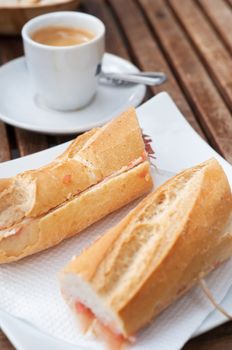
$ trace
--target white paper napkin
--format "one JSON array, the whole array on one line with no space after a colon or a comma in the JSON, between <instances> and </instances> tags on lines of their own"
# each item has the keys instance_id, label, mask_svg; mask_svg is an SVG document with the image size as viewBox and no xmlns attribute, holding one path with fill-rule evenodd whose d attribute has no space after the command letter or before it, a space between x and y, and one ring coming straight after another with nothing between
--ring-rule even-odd
<instances>
[{"instance_id":1,"label":"white paper napkin","mask_svg":"<svg viewBox=\"0 0 232 350\"><path fill-rule=\"evenodd\" d=\"M57 274L72 256L78 253L110 227L118 222L139 200L95 224L77 236L49 250L18 262L0 267L0 308L14 315L27 320L43 331L53 336L78 345L82 348L94 350L103 348L102 344L93 339L80 334L74 317L62 298L59 288ZM131 348L138 350L146 349L173 350L181 348L212 310L212 306L199 288L195 288L169 308L148 327L138 335L137 343ZM207 283L219 303L225 296L231 284L232 278L232 261L229 261L209 276ZM157 185L167 180L173 174L165 171L160 171L155 176L155 181Z\"/></svg>"}]
</instances>

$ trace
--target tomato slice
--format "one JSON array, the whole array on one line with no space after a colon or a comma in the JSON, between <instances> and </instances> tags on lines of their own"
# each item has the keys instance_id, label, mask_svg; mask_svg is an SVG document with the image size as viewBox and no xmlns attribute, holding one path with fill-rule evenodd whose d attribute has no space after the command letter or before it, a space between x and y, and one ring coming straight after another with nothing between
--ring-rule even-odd
<instances>
[{"instance_id":1,"label":"tomato slice","mask_svg":"<svg viewBox=\"0 0 232 350\"><path fill-rule=\"evenodd\" d=\"M128 342L122 335L116 334L110 329L110 327L105 326L103 323L96 319L95 318L94 324L93 322L92 328L94 335L101 340L107 345L107 349L110 350L125 350L129 344Z\"/></svg>"},{"instance_id":2,"label":"tomato slice","mask_svg":"<svg viewBox=\"0 0 232 350\"><path fill-rule=\"evenodd\" d=\"M96 337L97 338L102 341L107 345L108 350L125 350L129 343L122 335L114 333L109 326L105 326L102 322L97 319L90 309L86 307L86 306L79 302L75 302L75 308L77 312L82 332L85 333L89 330L90 326L93 333Z\"/></svg>"},{"instance_id":3,"label":"tomato slice","mask_svg":"<svg viewBox=\"0 0 232 350\"><path fill-rule=\"evenodd\" d=\"M89 308L85 307L82 303L76 301L75 306L78 315L78 319L80 324L81 330L84 333L86 333L92 324L95 318L94 314L93 314Z\"/></svg>"}]
</instances>

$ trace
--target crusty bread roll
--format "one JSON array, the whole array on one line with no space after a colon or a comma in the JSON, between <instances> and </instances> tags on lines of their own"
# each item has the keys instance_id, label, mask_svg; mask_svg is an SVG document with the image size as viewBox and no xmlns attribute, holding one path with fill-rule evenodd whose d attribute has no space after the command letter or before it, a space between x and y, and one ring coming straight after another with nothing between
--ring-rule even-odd
<instances>
[{"instance_id":1,"label":"crusty bread roll","mask_svg":"<svg viewBox=\"0 0 232 350\"><path fill-rule=\"evenodd\" d=\"M149 162L146 161L127 171L111 177L83 192L44 215L35 218L25 219L10 228L0 231L0 264L18 260L24 257L53 246L79 232L98 220L128 203L151 189L152 185Z\"/></svg>"},{"instance_id":2,"label":"crusty bread roll","mask_svg":"<svg viewBox=\"0 0 232 350\"><path fill-rule=\"evenodd\" d=\"M134 109L131 108L120 116L101 128L92 130L73 141L66 151L50 164L37 170L27 171L9 179L1 179L0 185L0 264L17 260L55 245L64 239L74 235L101 218L131 201L151 189L152 185L149 162L146 155L144 143Z\"/></svg>"},{"instance_id":3,"label":"crusty bread roll","mask_svg":"<svg viewBox=\"0 0 232 350\"><path fill-rule=\"evenodd\" d=\"M101 128L92 130L78 137L68 148L63 154L51 163L38 169L28 171L21 173L10 179L0 179L0 229L8 228L25 218L36 217L43 214L79 193L102 180L142 156L144 151L144 144L134 109L130 108L121 115Z\"/></svg>"},{"instance_id":4,"label":"crusty bread roll","mask_svg":"<svg viewBox=\"0 0 232 350\"><path fill-rule=\"evenodd\" d=\"M118 335L114 340L119 343L121 338L128 339L143 327L196 283L200 277L204 276L221 263L232 255L232 222L231 218L232 204L231 190L224 171L216 160L212 159L192 168L184 171L167 182L155 192L149 195L116 226L111 229L87 249L79 256L73 258L61 273L60 277L62 293L68 302L87 323L87 328L91 326L94 331L99 333Z\"/></svg>"}]
</instances>

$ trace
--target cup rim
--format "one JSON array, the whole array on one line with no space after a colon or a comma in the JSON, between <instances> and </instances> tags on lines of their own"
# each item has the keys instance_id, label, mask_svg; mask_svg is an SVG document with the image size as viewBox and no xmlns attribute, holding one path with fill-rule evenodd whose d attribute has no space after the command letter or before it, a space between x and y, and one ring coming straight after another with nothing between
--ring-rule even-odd
<instances>
[{"instance_id":1,"label":"cup rim","mask_svg":"<svg viewBox=\"0 0 232 350\"><path fill-rule=\"evenodd\" d=\"M88 14L80 12L68 11L60 11L56 12L53 12L41 15L31 19L23 26L21 33L23 40L28 42L30 44L41 49L61 51L64 50L68 50L70 51L78 48L82 48L93 44L103 37L105 33L105 26L103 22L98 18L95 16ZM67 46L55 46L38 43L31 38L28 32L32 24L39 22L39 21L44 18L55 17L63 16L61 15L70 16L81 17L85 17L95 21L96 23L97 21L100 28L100 33L94 37L94 38L87 42L80 44L73 45Z\"/></svg>"}]
</instances>

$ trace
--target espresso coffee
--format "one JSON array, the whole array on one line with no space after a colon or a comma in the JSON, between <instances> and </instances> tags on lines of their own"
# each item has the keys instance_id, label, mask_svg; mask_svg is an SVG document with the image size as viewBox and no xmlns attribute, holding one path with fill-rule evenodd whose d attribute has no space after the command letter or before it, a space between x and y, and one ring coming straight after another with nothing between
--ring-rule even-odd
<instances>
[{"instance_id":1,"label":"espresso coffee","mask_svg":"<svg viewBox=\"0 0 232 350\"><path fill-rule=\"evenodd\" d=\"M31 36L32 40L41 44L52 46L68 46L79 45L88 42L94 38L94 34L86 29L80 28L60 26L47 26L49 27L44 27L34 32Z\"/></svg>"}]
</instances>

